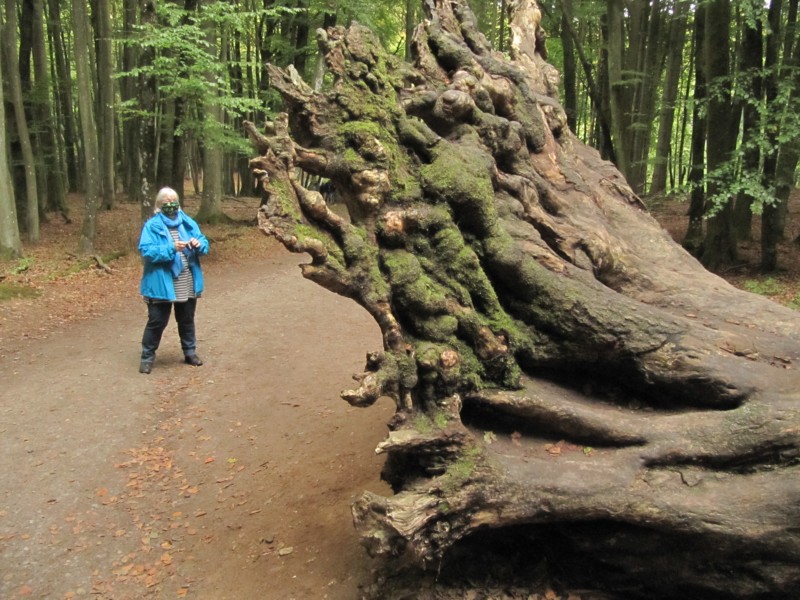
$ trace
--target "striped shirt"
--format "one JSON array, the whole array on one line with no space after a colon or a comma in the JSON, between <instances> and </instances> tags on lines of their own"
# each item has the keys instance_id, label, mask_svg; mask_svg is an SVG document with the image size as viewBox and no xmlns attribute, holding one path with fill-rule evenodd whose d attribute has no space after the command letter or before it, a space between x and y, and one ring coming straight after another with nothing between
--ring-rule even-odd
<instances>
[{"instance_id":1,"label":"striped shirt","mask_svg":"<svg viewBox=\"0 0 800 600\"><path fill-rule=\"evenodd\" d=\"M174 302L184 302L191 298L195 298L193 274L189 268L187 256L181 250L180 255L182 263L182 271L178 276L173 278L176 298ZM169 231L174 241L180 241L180 236L177 227L174 228L170 227Z\"/></svg>"}]
</instances>

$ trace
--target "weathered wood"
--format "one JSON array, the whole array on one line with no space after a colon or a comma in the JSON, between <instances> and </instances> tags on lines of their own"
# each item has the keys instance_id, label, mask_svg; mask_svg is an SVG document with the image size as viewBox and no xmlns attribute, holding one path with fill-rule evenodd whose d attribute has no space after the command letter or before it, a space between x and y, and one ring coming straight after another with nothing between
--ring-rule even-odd
<instances>
[{"instance_id":1,"label":"weathered wood","mask_svg":"<svg viewBox=\"0 0 800 600\"><path fill-rule=\"evenodd\" d=\"M557 97L557 72L545 62L537 6L530 0L513 4L511 61L488 47L464 1L427 0L428 18L415 34L413 68L387 55L367 29L335 27L318 36L335 82L325 93L315 93L292 73L269 67L273 82L286 99L287 111L262 134L247 126L259 154L250 164L264 191L259 226L291 250L311 255L303 275L359 303L375 318L383 335L383 348L368 355L367 368L343 398L359 407L389 395L398 405L389 436L377 449L388 456L384 476L396 492L390 499L366 493L353 507L355 526L373 555L411 554L421 564L434 565L459 541L487 529L540 528L569 545L577 581L594 564L591 584L646 597L787 597L800 591L800 374L800 320L795 312L736 289L706 271L658 226L615 168L574 138ZM300 186L296 169L330 179L347 212L329 207L319 193Z\"/></svg>"}]
</instances>

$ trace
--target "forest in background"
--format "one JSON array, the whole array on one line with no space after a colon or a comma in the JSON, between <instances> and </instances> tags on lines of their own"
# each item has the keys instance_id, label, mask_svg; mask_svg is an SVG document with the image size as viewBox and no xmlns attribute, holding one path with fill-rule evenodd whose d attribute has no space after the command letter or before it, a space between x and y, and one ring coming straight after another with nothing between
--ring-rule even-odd
<instances>
[{"instance_id":1,"label":"forest in background","mask_svg":"<svg viewBox=\"0 0 800 600\"><path fill-rule=\"evenodd\" d=\"M140 203L142 219L149 215L156 190L167 184L182 194L187 180L200 192L199 221L223 220L222 197L253 194L247 164L252 152L242 133L242 120L262 123L282 109L278 95L271 87L265 64L290 65L317 91L332 85L316 43L316 30L358 22L374 30L390 51L411 61L414 31L422 14L420 0L393 2L385 0L186 0L179 2L88 0L5 0L1 7L3 112L0 122L0 254L14 257L39 240L42 218L69 218L65 194L75 191L85 196L80 251L92 252L98 212L123 198ZM766 272L777 268L777 244L785 234L787 201L800 155L797 93L800 83L797 0L710 0L697 3L684 0L541 0L545 35L539 41L562 76L553 83L575 134L617 165L639 196L678 194L689 199L689 227L683 244L713 270L735 262L738 241L750 239L756 222L760 227L761 267ZM497 51L506 52L509 45L507 19L512 0L472 0L479 28Z\"/></svg>"}]
</instances>

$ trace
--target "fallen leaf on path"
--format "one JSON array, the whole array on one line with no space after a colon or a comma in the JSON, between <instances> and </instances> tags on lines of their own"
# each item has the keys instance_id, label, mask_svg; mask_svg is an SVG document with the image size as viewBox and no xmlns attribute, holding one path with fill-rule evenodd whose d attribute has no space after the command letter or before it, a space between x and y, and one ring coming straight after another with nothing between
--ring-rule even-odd
<instances>
[{"instance_id":1,"label":"fallen leaf on path","mask_svg":"<svg viewBox=\"0 0 800 600\"><path fill-rule=\"evenodd\" d=\"M204 462L205 462L205 464L213 463L215 460L215 458L213 457L207 457Z\"/></svg>"},{"instance_id":2,"label":"fallen leaf on path","mask_svg":"<svg viewBox=\"0 0 800 600\"><path fill-rule=\"evenodd\" d=\"M168 566L172 564L172 558L170 554L169 553L166 553L162 554L161 559L160 559L163 564Z\"/></svg>"}]
</instances>

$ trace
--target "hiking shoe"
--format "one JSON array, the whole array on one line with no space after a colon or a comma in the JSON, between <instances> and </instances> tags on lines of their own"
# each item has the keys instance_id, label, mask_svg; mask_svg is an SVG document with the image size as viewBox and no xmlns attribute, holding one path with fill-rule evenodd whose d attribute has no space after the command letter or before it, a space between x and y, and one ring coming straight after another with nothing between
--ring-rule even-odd
<instances>
[{"instance_id":1,"label":"hiking shoe","mask_svg":"<svg viewBox=\"0 0 800 600\"><path fill-rule=\"evenodd\" d=\"M140 362L139 373L146 374L150 374L152 370L153 362L151 361L144 361L144 360Z\"/></svg>"},{"instance_id":2,"label":"hiking shoe","mask_svg":"<svg viewBox=\"0 0 800 600\"><path fill-rule=\"evenodd\" d=\"M184 361L188 364L196 367L203 365L203 361L195 354L185 356Z\"/></svg>"}]
</instances>

